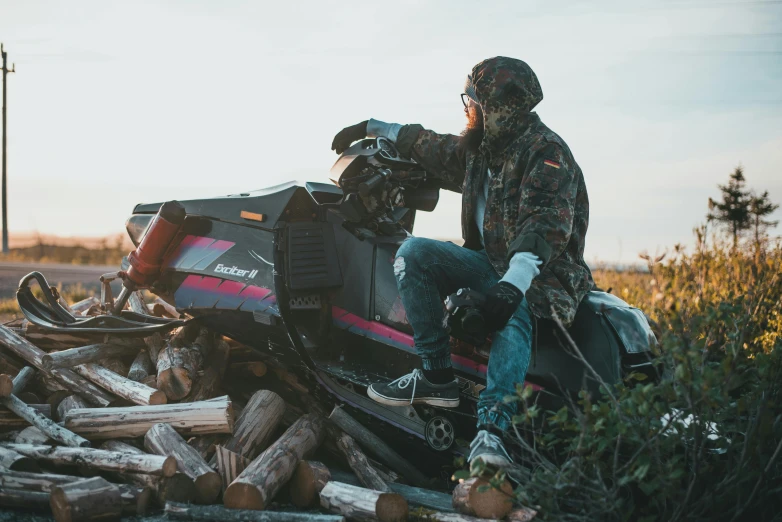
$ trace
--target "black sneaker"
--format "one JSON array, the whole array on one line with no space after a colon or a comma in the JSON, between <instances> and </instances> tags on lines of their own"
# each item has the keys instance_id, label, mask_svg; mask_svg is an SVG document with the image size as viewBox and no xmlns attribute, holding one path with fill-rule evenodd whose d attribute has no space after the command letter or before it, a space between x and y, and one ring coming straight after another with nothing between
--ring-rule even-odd
<instances>
[{"instance_id":1,"label":"black sneaker","mask_svg":"<svg viewBox=\"0 0 782 522\"><path fill-rule=\"evenodd\" d=\"M501 439L497 435L493 434L486 430L480 430L470 445L471 451L468 459L469 465L477 460L481 460L487 465L503 468L510 466L512 464L512 460L505 448Z\"/></svg>"},{"instance_id":2,"label":"black sneaker","mask_svg":"<svg viewBox=\"0 0 782 522\"><path fill-rule=\"evenodd\" d=\"M442 407L458 407L460 401L459 396L458 379L446 384L433 384L428 381L420 369L415 369L409 374L403 376L389 383L379 383L370 385L367 391L369 397L379 403L391 406L400 406L418 404L425 404Z\"/></svg>"}]
</instances>

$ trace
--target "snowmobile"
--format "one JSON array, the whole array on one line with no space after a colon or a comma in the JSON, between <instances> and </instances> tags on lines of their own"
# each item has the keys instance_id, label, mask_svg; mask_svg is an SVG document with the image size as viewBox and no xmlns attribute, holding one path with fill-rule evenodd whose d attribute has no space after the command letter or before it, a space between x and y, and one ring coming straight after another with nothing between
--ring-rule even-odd
<instances>
[{"instance_id":1,"label":"snowmobile","mask_svg":"<svg viewBox=\"0 0 782 522\"><path fill-rule=\"evenodd\" d=\"M400 430L438 452L457 449L457 438L468 440L474 435L477 399L486 382L489 343L464 321L465 302L450 308L463 321L453 320L452 362L460 384L461 404L455 409L421 406L389 407L370 400L365 393L369 383L392 380L421 366L392 269L397 249L413 232L417 212L435 210L441 188L451 188L432 178L414 161L401 157L394 144L383 137L357 141L339 157L331 170L332 183L292 182L260 190L207 199L137 205L125 226L135 246L121 274L124 286L109 314L88 319L74 317L49 296L42 303L32 295L28 283L41 275L32 274L21 282L19 303L29 321L49 329L108 332L119 329L131 335L144 335L182 325L182 321L157 319L123 310L130 291L144 287L211 329L252 348L262 356L296 372L301 379L314 383L321 399L346 405L375 431ZM554 405L584 388L596 393L600 380L613 385L634 371L656 379L652 353L656 339L643 312L609 293L592 290L582 302L568 334L574 343L565 340L555 324L540 319L536 321L532 358L526 380L534 388L533 400ZM38 280L45 291L48 286L41 276Z\"/></svg>"}]
</instances>

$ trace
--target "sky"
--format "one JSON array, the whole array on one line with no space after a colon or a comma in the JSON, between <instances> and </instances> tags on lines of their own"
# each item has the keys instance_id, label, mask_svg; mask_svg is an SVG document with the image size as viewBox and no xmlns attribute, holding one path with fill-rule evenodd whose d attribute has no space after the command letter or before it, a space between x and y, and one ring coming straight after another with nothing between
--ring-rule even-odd
<instances>
[{"instance_id":1,"label":"sky","mask_svg":"<svg viewBox=\"0 0 782 522\"><path fill-rule=\"evenodd\" d=\"M661 252L677 243L692 244L692 228L704 221L708 201L737 165L743 165L749 186L782 203L782 0L470 1L453 0L376 2L199 0L97 1L0 0L0 39L18 71L8 76L9 231L79 236L118 234L136 203L209 197L262 188L294 179L328 182L328 172L336 157L329 148L334 134L344 127L371 117L391 122L419 123L440 133L459 133L466 124L460 98L465 76L478 61L498 54L523 59L536 70L545 98L536 110L544 122L567 141L584 173L590 200L590 222L585 255L588 262L635 262L640 251ZM460 236L460 195L444 192L435 213L418 215L415 235L443 238Z\"/></svg>"}]
</instances>

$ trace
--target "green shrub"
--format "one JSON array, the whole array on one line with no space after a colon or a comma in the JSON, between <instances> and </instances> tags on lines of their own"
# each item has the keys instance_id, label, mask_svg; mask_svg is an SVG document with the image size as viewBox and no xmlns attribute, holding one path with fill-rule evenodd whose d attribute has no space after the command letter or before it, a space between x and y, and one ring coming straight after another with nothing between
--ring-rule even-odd
<instances>
[{"instance_id":1,"label":"green shrub","mask_svg":"<svg viewBox=\"0 0 782 522\"><path fill-rule=\"evenodd\" d=\"M598 284L605 289L613 285L616 293L648 313L658 333L660 382L645 382L645 376L632 375L621 385L603 388L597 398L582 391L576 401L556 412L543 412L530 402L531 390L519 390L520 412L514 420L522 450L523 466L532 471L515 492L519 502L539 508L541 518L555 520L769 520L782 511L782 259L782 249L778 245L767 250L741 251L719 244L707 248L700 234L696 252L688 255L678 246L664 264L650 262L649 274L598 273Z\"/></svg>"}]
</instances>

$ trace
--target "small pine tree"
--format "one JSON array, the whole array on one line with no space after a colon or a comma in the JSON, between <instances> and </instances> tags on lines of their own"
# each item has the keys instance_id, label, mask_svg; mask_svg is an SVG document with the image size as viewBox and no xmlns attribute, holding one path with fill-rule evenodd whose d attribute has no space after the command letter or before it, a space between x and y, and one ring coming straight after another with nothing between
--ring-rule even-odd
<instances>
[{"instance_id":1,"label":"small pine tree","mask_svg":"<svg viewBox=\"0 0 782 522\"><path fill-rule=\"evenodd\" d=\"M730 176L727 185L718 185L722 195L722 201L719 202L709 198L709 212L707 216L708 221L714 221L728 228L733 240L733 248L737 247L740 234L751 227L750 205L751 199L751 192L745 188L746 184L742 167L738 166Z\"/></svg>"},{"instance_id":2,"label":"small pine tree","mask_svg":"<svg viewBox=\"0 0 782 522\"><path fill-rule=\"evenodd\" d=\"M776 227L780 221L769 221L763 218L773 213L780 206L771 202L768 191L764 191L760 196L752 195L750 202L749 209L751 224L754 234L755 247L759 248L765 235L765 231L769 228Z\"/></svg>"}]
</instances>

